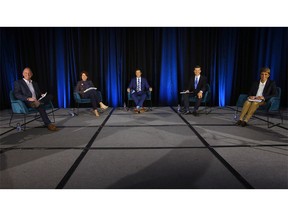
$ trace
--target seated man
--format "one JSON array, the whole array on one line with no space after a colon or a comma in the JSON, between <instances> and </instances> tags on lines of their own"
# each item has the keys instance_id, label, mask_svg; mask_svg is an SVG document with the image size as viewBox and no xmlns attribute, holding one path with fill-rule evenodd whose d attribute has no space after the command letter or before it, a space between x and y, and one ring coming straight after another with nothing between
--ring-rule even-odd
<instances>
[{"instance_id":1,"label":"seated man","mask_svg":"<svg viewBox=\"0 0 288 216\"><path fill-rule=\"evenodd\" d=\"M51 123L45 110L42 105L47 103L51 101L52 97L51 95L47 95L40 101L37 100L42 96L39 87L37 83L31 80L33 74L30 68L26 67L23 71L23 79L15 81L14 84L14 94L16 98L22 101L29 107L35 108L39 113L45 125L50 131L57 131L57 129L55 125Z\"/></svg>"},{"instance_id":2,"label":"seated man","mask_svg":"<svg viewBox=\"0 0 288 216\"><path fill-rule=\"evenodd\" d=\"M142 73L140 69L137 69L135 73L136 75L136 77L132 79L128 87L127 92L130 93L132 98L135 103L136 107L134 111L137 113L144 112L145 112L145 109L143 108L143 104L147 96L146 91L152 91L152 89L145 78L141 77Z\"/></svg>"},{"instance_id":3,"label":"seated man","mask_svg":"<svg viewBox=\"0 0 288 216\"><path fill-rule=\"evenodd\" d=\"M189 106L189 98L190 96L194 97L198 97L197 98L192 114L195 116L199 115L198 114L197 111L201 104L202 98L206 90L207 77L200 75L201 73L201 67L197 65L197 66L194 67L194 74L191 78L188 86L188 90L184 91L187 93L185 94L184 95L184 107L185 111L184 113L185 115L190 113Z\"/></svg>"},{"instance_id":4,"label":"seated man","mask_svg":"<svg viewBox=\"0 0 288 216\"><path fill-rule=\"evenodd\" d=\"M247 126L247 123L254 113L259 107L259 106L264 105L266 101L277 94L277 91L275 82L269 79L270 75L270 70L268 67L264 67L260 69L260 81L258 81L254 82L250 90L248 95L249 95L248 99L246 100L243 106L240 117L236 124L236 125L240 125L243 127ZM250 101L256 99L261 101Z\"/></svg>"}]
</instances>

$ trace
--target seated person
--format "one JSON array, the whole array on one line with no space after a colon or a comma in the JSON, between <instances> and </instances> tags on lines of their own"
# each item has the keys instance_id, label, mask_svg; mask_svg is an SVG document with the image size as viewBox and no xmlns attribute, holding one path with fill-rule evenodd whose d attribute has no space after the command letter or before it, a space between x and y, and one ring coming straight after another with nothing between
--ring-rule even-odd
<instances>
[{"instance_id":1,"label":"seated person","mask_svg":"<svg viewBox=\"0 0 288 216\"><path fill-rule=\"evenodd\" d=\"M80 95L83 98L87 98L91 99L92 106L94 110L94 112L97 118L99 115L99 114L97 110L99 104L102 110L106 110L108 107L102 101L101 95L96 89L92 89L85 92L84 91L92 87L94 87L95 88L91 80L88 80L88 74L86 71L82 71L80 75L82 80L77 82L76 90Z\"/></svg>"},{"instance_id":2,"label":"seated person","mask_svg":"<svg viewBox=\"0 0 288 216\"><path fill-rule=\"evenodd\" d=\"M240 125L243 127L247 126L247 123L254 113L259 107L259 106L264 105L266 101L277 94L277 91L275 82L269 79L270 75L270 70L268 67L264 67L260 69L260 81L258 81L254 82L250 90L248 95L249 95L248 99L246 100L243 106L240 117L236 124L236 125ZM249 101L249 99L256 99L261 100L261 102L257 102Z\"/></svg>"},{"instance_id":3,"label":"seated person","mask_svg":"<svg viewBox=\"0 0 288 216\"><path fill-rule=\"evenodd\" d=\"M145 100L147 95L146 91L152 91L152 89L145 78L141 77L142 73L140 69L137 69L135 73L136 75L136 77L132 79L127 89L127 92L130 93L132 98L135 103L136 107L134 110L136 113L145 112L145 109L143 108L143 104Z\"/></svg>"},{"instance_id":4,"label":"seated person","mask_svg":"<svg viewBox=\"0 0 288 216\"><path fill-rule=\"evenodd\" d=\"M207 77L200 75L201 73L201 67L197 65L197 66L194 67L194 74L191 78L188 86L188 90L186 90L186 93L188 94L184 94L184 107L185 111L184 113L185 115L190 113L189 104L189 97L197 97L197 99L192 113L195 117L196 116L198 115L197 111L201 104L202 98L206 90Z\"/></svg>"},{"instance_id":5,"label":"seated person","mask_svg":"<svg viewBox=\"0 0 288 216\"><path fill-rule=\"evenodd\" d=\"M47 115L46 111L43 106L44 105L50 102L52 98L52 96L47 94L41 101L37 100L44 94L41 94L38 84L34 81L31 80L33 74L30 68L26 67L23 71L22 75L23 75L24 78L20 80L15 81L14 84L14 89L13 91L16 98L24 102L28 107L35 108L39 113L46 127L51 131L57 131L57 127L53 124L52 124Z\"/></svg>"}]
</instances>

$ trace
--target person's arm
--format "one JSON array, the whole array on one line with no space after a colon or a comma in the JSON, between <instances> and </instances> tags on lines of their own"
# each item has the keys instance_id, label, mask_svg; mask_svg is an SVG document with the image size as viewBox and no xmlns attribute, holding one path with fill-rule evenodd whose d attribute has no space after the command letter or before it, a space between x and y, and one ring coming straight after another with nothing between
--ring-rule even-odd
<instances>
[{"instance_id":1,"label":"person's arm","mask_svg":"<svg viewBox=\"0 0 288 216\"><path fill-rule=\"evenodd\" d=\"M206 84L207 82L205 77L200 77L201 82L201 86L200 90L197 94L198 98L202 98L203 96L203 94L206 90Z\"/></svg>"},{"instance_id":2,"label":"person's arm","mask_svg":"<svg viewBox=\"0 0 288 216\"><path fill-rule=\"evenodd\" d=\"M78 81L75 89L75 92L81 93L81 83L82 82Z\"/></svg>"},{"instance_id":3,"label":"person's arm","mask_svg":"<svg viewBox=\"0 0 288 216\"><path fill-rule=\"evenodd\" d=\"M90 79L89 84L89 89L91 87L95 87L92 81Z\"/></svg>"},{"instance_id":4,"label":"person's arm","mask_svg":"<svg viewBox=\"0 0 288 216\"><path fill-rule=\"evenodd\" d=\"M145 89L150 90L148 91L152 91L152 89L148 83L147 79L145 79Z\"/></svg>"},{"instance_id":5,"label":"person's arm","mask_svg":"<svg viewBox=\"0 0 288 216\"><path fill-rule=\"evenodd\" d=\"M193 90L192 86L193 88L193 82L195 78L193 75L192 79L191 77L188 84L188 89L186 89L186 92L194 92L191 90Z\"/></svg>"},{"instance_id":6,"label":"person's arm","mask_svg":"<svg viewBox=\"0 0 288 216\"><path fill-rule=\"evenodd\" d=\"M270 99L272 97L276 96L277 94L277 89L275 81L272 81L270 85L271 85L271 88L269 89L271 89L266 96L266 93L264 97L263 95L264 100L266 101Z\"/></svg>"},{"instance_id":7,"label":"person's arm","mask_svg":"<svg viewBox=\"0 0 288 216\"><path fill-rule=\"evenodd\" d=\"M203 79L201 88L200 92L204 93L206 91L207 79L206 77L202 77L202 79Z\"/></svg>"},{"instance_id":8,"label":"person's arm","mask_svg":"<svg viewBox=\"0 0 288 216\"><path fill-rule=\"evenodd\" d=\"M127 87L127 92L130 93L132 86L133 79L132 79L129 84L128 89Z\"/></svg>"},{"instance_id":9,"label":"person's arm","mask_svg":"<svg viewBox=\"0 0 288 216\"><path fill-rule=\"evenodd\" d=\"M256 98L256 94L258 89L257 87L256 92L255 91L256 85L259 83L255 82L252 84L252 85L248 94L249 99L255 99Z\"/></svg>"},{"instance_id":10,"label":"person's arm","mask_svg":"<svg viewBox=\"0 0 288 216\"><path fill-rule=\"evenodd\" d=\"M14 96L18 99L22 101L27 101L29 97L25 96L22 91L19 81L15 81L14 84L14 88L13 93L14 91Z\"/></svg>"}]
</instances>

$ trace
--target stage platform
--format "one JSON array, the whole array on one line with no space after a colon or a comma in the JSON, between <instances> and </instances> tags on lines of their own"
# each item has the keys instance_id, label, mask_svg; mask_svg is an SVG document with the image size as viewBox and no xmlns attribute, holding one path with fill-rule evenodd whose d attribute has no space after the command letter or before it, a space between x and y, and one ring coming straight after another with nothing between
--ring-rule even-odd
<instances>
[{"instance_id":1,"label":"stage platform","mask_svg":"<svg viewBox=\"0 0 288 216\"><path fill-rule=\"evenodd\" d=\"M288 129L287 110L283 111L284 123L272 128L267 128L266 117L260 114L250 120L248 127L235 126L235 107L213 107L207 115L202 111L198 117L191 115L179 115L174 107L154 107L151 111L141 114L136 114L131 111L127 111L122 108L110 108L98 118L87 108L81 108L78 116L70 116L71 109L55 109L56 124L60 130L56 132L51 132L44 128L39 118L35 120L33 115L29 117L26 132L17 132L15 128L9 127L10 110L1 111L0 144L0 188L16 189L52 189L56 188L71 189L236 189L254 188L259 189L288 189ZM20 116L15 116L12 122L13 127L24 121ZM272 117L271 122L280 122L279 117Z\"/></svg>"}]
</instances>

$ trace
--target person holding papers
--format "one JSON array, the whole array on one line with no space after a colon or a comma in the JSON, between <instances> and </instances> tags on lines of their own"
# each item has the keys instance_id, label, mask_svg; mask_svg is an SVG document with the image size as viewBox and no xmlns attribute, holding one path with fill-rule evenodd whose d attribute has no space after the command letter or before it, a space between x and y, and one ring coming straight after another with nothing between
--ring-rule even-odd
<instances>
[{"instance_id":1,"label":"person holding papers","mask_svg":"<svg viewBox=\"0 0 288 216\"><path fill-rule=\"evenodd\" d=\"M131 80L129 85L127 89L127 92L131 94L131 97L135 103L136 107L134 110L135 113L141 113L146 111L143 106L144 101L145 101L147 95L147 91L152 91L152 89L149 85L146 79L142 77L142 73L140 69L137 69L135 73L136 77Z\"/></svg>"},{"instance_id":2,"label":"person holding papers","mask_svg":"<svg viewBox=\"0 0 288 216\"><path fill-rule=\"evenodd\" d=\"M52 100L52 96L46 93L42 95L38 85L38 84L31 79L33 75L32 70L28 67L26 67L23 71L22 76L23 74L23 79L15 81L14 84L14 88L13 92L15 97L20 100L22 101L29 107L36 109L39 113L46 127L51 131L58 131L57 127L53 124L51 122L49 119L47 114L43 106Z\"/></svg>"},{"instance_id":3,"label":"person holding papers","mask_svg":"<svg viewBox=\"0 0 288 216\"><path fill-rule=\"evenodd\" d=\"M245 102L242 109L240 117L236 124L236 125L240 125L243 127L247 126L247 123L254 113L259 107L259 106L264 105L266 101L277 94L277 91L275 82L269 79L270 75L270 70L268 67L264 67L260 69L260 81L258 81L254 82L249 92L249 96Z\"/></svg>"},{"instance_id":4,"label":"person holding papers","mask_svg":"<svg viewBox=\"0 0 288 216\"><path fill-rule=\"evenodd\" d=\"M102 101L102 99L101 94L93 84L91 80L88 80L88 74L86 71L82 71L80 74L82 80L77 82L76 91L79 92L79 93L82 98L87 98L91 99L92 106L95 114L97 118L99 115L97 109L99 105L102 110L106 110L108 107Z\"/></svg>"},{"instance_id":5,"label":"person holding papers","mask_svg":"<svg viewBox=\"0 0 288 216\"><path fill-rule=\"evenodd\" d=\"M198 115L197 111L200 105L204 94L206 90L207 79L205 76L201 75L201 67L198 65L194 67L194 74L191 78L187 90L183 92L184 107L185 111L184 110L184 115L186 115L190 113L189 104L189 97L196 97L197 99L193 110L192 113L194 116L198 116Z\"/></svg>"}]
</instances>

